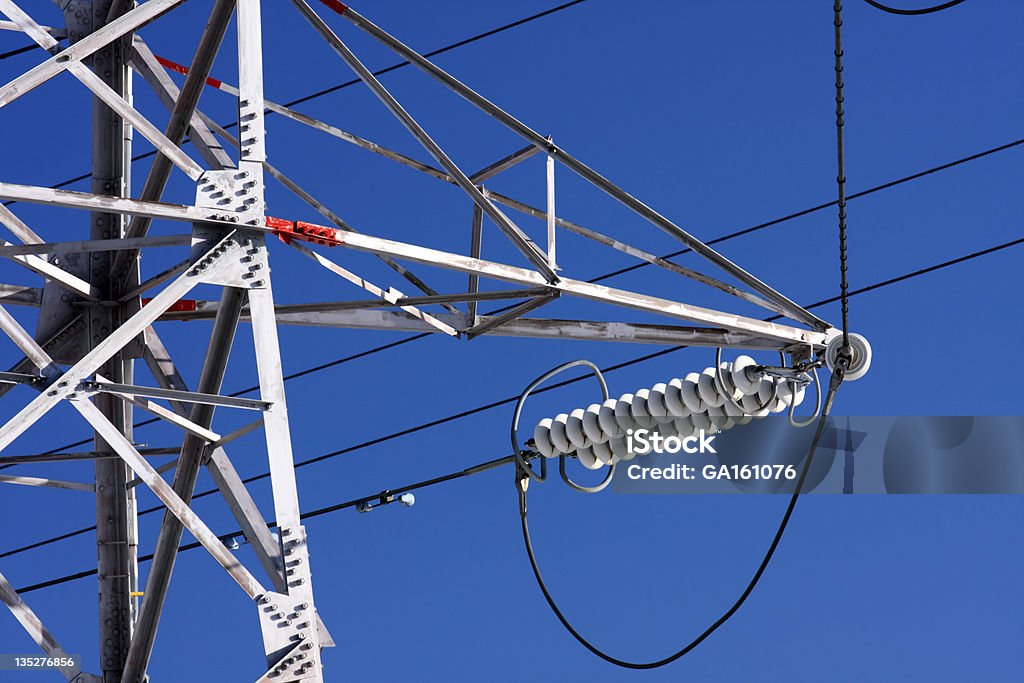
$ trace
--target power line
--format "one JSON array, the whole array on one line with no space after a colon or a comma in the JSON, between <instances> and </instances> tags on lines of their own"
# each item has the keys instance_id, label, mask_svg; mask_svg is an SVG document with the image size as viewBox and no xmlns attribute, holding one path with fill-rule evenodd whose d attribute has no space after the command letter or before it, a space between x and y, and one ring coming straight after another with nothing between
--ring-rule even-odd
<instances>
[{"instance_id":1,"label":"power line","mask_svg":"<svg viewBox=\"0 0 1024 683\"><path fill-rule=\"evenodd\" d=\"M849 297L857 296L995 253L1024 243L1024 236L1010 241L862 287L848 292ZM355 451L412 433L459 419L463 417L515 402L519 396L513 396L375 439L296 463L296 468L329 458ZM680 351L687 346L678 345L647 354L603 368L602 372L607 373ZM474 473L485 464L470 468L390 491L395 494L455 479ZM3 553L0 557L10 556L92 531L96 527L90 527L41 541L28 546ZM369 500L377 496L366 496L312 511L302 514L303 519L355 506L359 502ZM25 592L97 574L95 569L54 579L18 591ZM587 379L589 374L548 385L539 389L535 393L546 392ZM841 300L841 294L817 301L804 307L809 311ZM139 516L163 510L164 506L157 506L140 512ZM262 474L243 480L246 484L264 478L268 474ZM215 489L196 494L192 500L217 492ZM240 530L220 537L224 539L239 535ZM773 321L783 317L776 315L764 320ZM140 562L147 561L151 556L139 557ZM189 549L199 544L178 548Z\"/></svg>"},{"instance_id":2,"label":"power line","mask_svg":"<svg viewBox=\"0 0 1024 683\"><path fill-rule=\"evenodd\" d=\"M20 48L6 52L0 54L0 61L4 60L8 58L34 50L39 47L35 44L30 44Z\"/></svg>"},{"instance_id":3,"label":"power line","mask_svg":"<svg viewBox=\"0 0 1024 683\"><path fill-rule=\"evenodd\" d=\"M864 0L871 6L888 13L907 16L917 16L934 13L951 8L964 2L966 0L953 0L934 6L917 9L905 9L888 6L874 0Z\"/></svg>"}]
</instances>

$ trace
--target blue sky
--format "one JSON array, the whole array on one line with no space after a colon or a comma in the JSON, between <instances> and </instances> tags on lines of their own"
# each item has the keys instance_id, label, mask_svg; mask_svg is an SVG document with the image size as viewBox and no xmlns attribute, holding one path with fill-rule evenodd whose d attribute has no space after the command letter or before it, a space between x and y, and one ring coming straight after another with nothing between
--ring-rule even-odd
<instances>
[{"instance_id":1,"label":"blue sky","mask_svg":"<svg viewBox=\"0 0 1024 683\"><path fill-rule=\"evenodd\" d=\"M682 662L652 673L623 672L593 658L563 632L536 590L519 534L511 471L504 469L422 491L414 508L394 506L363 515L347 510L308 521L319 610L340 646L325 653L328 679L394 677L416 680L838 680L1016 680L1020 675L1024 505L1019 497L810 497L801 501L775 561L740 614ZM589 2L439 57L439 64L701 238L709 239L829 201L835 193L831 2ZM730 605L755 568L786 504L780 497L584 496L552 482L530 490L533 538L549 585L580 630L613 654L628 659L659 658L693 637ZM1022 137L1021 4L976 1L920 19L893 17L848 0L846 15L847 178L852 193ZM870 339L876 355L870 375L843 388L835 412L859 415L1019 414L1022 368L1014 353L1021 335L1019 246L852 299L850 325ZM535 376L560 362L584 356L605 367L656 350L646 346L488 338L465 342L433 337L287 382L296 459L313 457L517 394ZM850 287L860 287L1021 237L1021 146L850 203ZM360 229L372 234L462 252L468 248L470 207L457 190L272 116L268 119L270 160ZM190 681L255 680L263 671L258 625L250 602L203 551L190 551L178 562L150 671L154 681L179 677L187 661ZM298 469L302 508L312 509L441 474L507 454L508 405ZM66 75L0 111L1 180L49 185L87 171L89 98ZM835 212L831 208L723 243L722 252L802 304L838 293ZM516 138L410 68L381 78L463 168L476 169L522 146ZM430 50L552 6L538 0L510 4L395 0L356 4L358 10L418 50ZM265 3L266 97L281 103L352 77L286 2ZM0 499L0 552L93 523L93 503L85 493L5 488ZM97 670L94 577L27 594L27 598L63 644ZM678 249L677 244L560 169L559 214L660 254ZM355 86L304 104L299 110L427 161L426 156L366 90ZM401 338L394 333L281 328L286 374ZM95 567L93 539L84 535L0 560L0 569L18 586ZM357 298L358 292L275 243L271 253L276 299L284 303ZM192 1L141 33L158 55L188 64L209 4ZM608 374L613 393L622 393L711 365L713 351L690 348ZM57 447L89 435L79 417L60 409L8 449L25 454ZM732 303L645 267L606 284L717 306ZM558 246L567 275L586 279L632 263L567 235ZM195 382L209 323L164 323L159 330L188 378ZM83 213L21 206L15 211L48 239L81 239L88 226ZM494 182L495 189L540 205L544 197L543 163L537 158ZM526 420L595 400L585 382L536 397ZM242 326L224 389L231 391L255 384L251 336ZM537 314L648 321L648 316L560 300ZM396 60L335 16L328 20L371 68ZM265 448L252 436L228 451L243 476L266 471ZM314 213L276 187L269 196L271 215L317 221ZM331 256L368 277L402 287L370 258L334 250ZM223 504L210 496L194 507L218 533L237 528ZM30 652L33 646L12 618L0 618L0 650ZM24 473L87 481L89 465L20 468ZM485 257L521 263L492 225L483 244ZM200 105L220 122L232 120L231 98L210 90ZM0 80L8 80L42 59L42 52L0 61ZM160 514L140 518L140 553L151 552ZM231 32L213 74L234 83ZM164 446L175 432L158 426L140 429L136 440ZM453 292L465 278L420 268L437 288ZM164 114L140 81L136 104L160 123ZM176 173L165 199L189 203L193 189ZM40 22L60 23L50 3L26 3ZM31 397L17 389L2 402L5 420ZM144 261L144 276L182 258L177 252ZM215 426L227 432L247 417L220 411ZM271 517L268 481L250 487ZM36 284L7 264L1 281ZM22 46L23 38L6 34L0 52ZM181 226L157 223L154 233L180 233ZM838 305L815 310L838 323ZM522 221L538 241L544 225ZM149 162L134 165L138 187ZM7 344L0 366L17 360ZM156 502L140 490L140 508Z\"/></svg>"}]
</instances>

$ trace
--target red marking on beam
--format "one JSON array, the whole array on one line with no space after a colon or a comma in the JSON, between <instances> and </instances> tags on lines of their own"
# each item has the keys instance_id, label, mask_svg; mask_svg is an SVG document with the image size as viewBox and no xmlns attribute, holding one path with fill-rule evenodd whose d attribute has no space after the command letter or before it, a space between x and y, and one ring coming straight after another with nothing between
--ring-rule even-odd
<instances>
[{"instance_id":1,"label":"red marking on beam","mask_svg":"<svg viewBox=\"0 0 1024 683\"><path fill-rule=\"evenodd\" d=\"M166 68L174 72L187 76L190 68L158 56L156 56L157 61ZM217 89L222 89L223 82L217 79L210 77L206 78L206 84Z\"/></svg>"},{"instance_id":2,"label":"red marking on beam","mask_svg":"<svg viewBox=\"0 0 1024 683\"><path fill-rule=\"evenodd\" d=\"M198 303L196 300L186 299L180 299L169 307L166 312L168 313L179 312L191 312L196 311L198 307ZM142 298L141 301L143 307L153 300L152 298Z\"/></svg>"},{"instance_id":3,"label":"red marking on beam","mask_svg":"<svg viewBox=\"0 0 1024 683\"><path fill-rule=\"evenodd\" d=\"M293 221L267 216L265 220L265 225L278 235L279 239L287 244L294 239L332 247L341 245L342 241L337 236L338 232L335 228L299 221Z\"/></svg>"},{"instance_id":4,"label":"red marking on beam","mask_svg":"<svg viewBox=\"0 0 1024 683\"><path fill-rule=\"evenodd\" d=\"M348 9L348 7L342 3L335 0L321 0L321 3L325 5L334 11L343 16Z\"/></svg>"}]
</instances>

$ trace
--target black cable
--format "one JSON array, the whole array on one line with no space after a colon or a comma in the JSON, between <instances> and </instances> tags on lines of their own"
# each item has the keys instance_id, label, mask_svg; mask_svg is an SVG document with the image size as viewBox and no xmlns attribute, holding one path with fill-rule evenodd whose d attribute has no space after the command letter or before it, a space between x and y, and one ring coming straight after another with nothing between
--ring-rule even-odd
<instances>
[{"instance_id":1,"label":"black cable","mask_svg":"<svg viewBox=\"0 0 1024 683\"><path fill-rule=\"evenodd\" d=\"M4 60L8 58L34 50L38 48L37 44L33 43L11 51L0 53L0 61Z\"/></svg>"},{"instance_id":2,"label":"black cable","mask_svg":"<svg viewBox=\"0 0 1024 683\"><path fill-rule=\"evenodd\" d=\"M588 0L574 0L562 4L447 45L423 54L427 59L507 31L581 4ZM323 89L284 103L282 106L290 108L323 96L361 83L360 79L354 79ZM373 76L380 76L410 65L409 61L401 61L373 72ZM91 173L86 173L50 186L50 189L59 189L91 177ZM132 157L132 162L155 156L157 151L154 150ZM237 126L237 120L222 125L225 131ZM265 116L272 116L275 112L266 109ZM20 51L26 51L36 46L28 46ZM14 200L3 203L6 206L13 204Z\"/></svg>"},{"instance_id":3,"label":"black cable","mask_svg":"<svg viewBox=\"0 0 1024 683\"><path fill-rule=\"evenodd\" d=\"M757 585L769 565L787 527L807 477L814 455L827 420L828 412L824 409L819 418L818 425L795 488L771 543L749 583L729 609L699 635L683 647L670 655L655 661L638 663L619 659L606 653L590 642L575 629L561 611L552 597L542 577L533 548L527 518L526 492L522 485L523 479L517 479L516 483L524 544L537 583L548 605L566 630L581 644L598 657L619 667L637 670L645 670L663 667L683 657L699 645L732 617L741 607ZM841 381L841 375L834 375L824 405L829 406Z\"/></svg>"},{"instance_id":4,"label":"black cable","mask_svg":"<svg viewBox=\"0 0 1024 683\"><path fill-rule=\"evenodd\" d=\"M951 8L964 2L966 0L953 0L934 6L918 9L905 9L888 6L874 0L864 0L871 6L888 13L907 16L918 16L937 12Z\"/></svg>"},{"instance_id":5,"label":"black cable","mask_svg":"<svg viewBox=\"0 0 1024 683\"><path fill-rule=\"evenodd\" d=\"M1014 240L981 250L866 286L849 292L850 297L866 293L1010 248L1024 244L1024 236ZM452 421L468 414L516 402L518 395L467 411L380 438L296 463L296 467L357 450L435 425ZM670 347L603 368L602 372L607 373L679 351L687 347L681 345ZM302 514L302 518L319 515L345 507L353 507L357 502L369 499L365 497ZM588 374L540 387L535 393L542 393L590 378ZM96 570L92 570L47 581L44 585L54 585L96 574ZM60 540L92 531L94 527L62 535L57 539L49 539L33 544L31 548L39 547ZM810 310L839 301L840 296L832 296L803 307ZM0 558L24 552L29 548L13 550L0 554ZM148 513L165 510L163 505L139 512L140 516ZM217 492L215 489L196 494L192 500ZM249 483L269 475L263 474L242 481ZM446 475L436 479L447 481L452 475ZM765 320L772 321L783 317L776 315ZM237 536L239 532L233 532L221 538Z\"/></svg>"},{"instance_id":6,"label":"black cable","mask_svg":"<svg viewBox=\"0 0 1024 683\"><path fill-rule=\"evenodd\" d=\"M841 320L843 339L843 353L849 353L848 314L847 240L846 211L846 179L845 175L843 69L842 59L843 55L842 40L842 0L834 0L834 35L836 124L837 156L838 222L840 265Z\"/></svg>"}]
</instances>

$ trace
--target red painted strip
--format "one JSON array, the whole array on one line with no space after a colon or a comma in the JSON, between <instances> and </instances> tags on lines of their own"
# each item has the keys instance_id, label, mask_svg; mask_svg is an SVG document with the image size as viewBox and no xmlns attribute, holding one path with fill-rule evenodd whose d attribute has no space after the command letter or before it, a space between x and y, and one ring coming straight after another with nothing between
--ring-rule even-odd
<instances>
[{"instance_id":1,"label":"red painted strip","mask_svg":"<svg viewBox=\"0 0 1024 683\"><path fill-rule=\"evenodd\" d=\"M166 312L192 312L197 310L197 300L181 299L170 306ZM142 305L147 305L153 298L142 298L141 301Z\"/></svg>"},{"instance_id":2,"label":"red painted strip","mask_svg":"<svg viewBox=\"0 0 1024 683\"><path fill-rule=\"evenodd\" d=\"M158 56L156 58L158 62L166 68L180 74L188 76L189 68ZM218 89L222 89L223 82L217 79L210 77L206 78L206 84Z\"/></svg>"},{"instance_id":3,"label":"red painted strip","mask_svg":"<svg viewBox=\"0 0 1024 683\"><path fill-rule=\"evenodd\" d=\"M166 68L177 73L184 75L188 75L188 68L184 66L158 56L156 58L158 62Z\"/></svg>"},{"instance_id":4,"label":"red painted strip","mask_svg":"<svg viewBox=\"0 0 1024 683\"><path fill-rule=\"evenodd\" d=\"M322 3L339 14L343 16L348 9L347 6L336 0L321 0Z\"/></svg>"}]
</instances>

